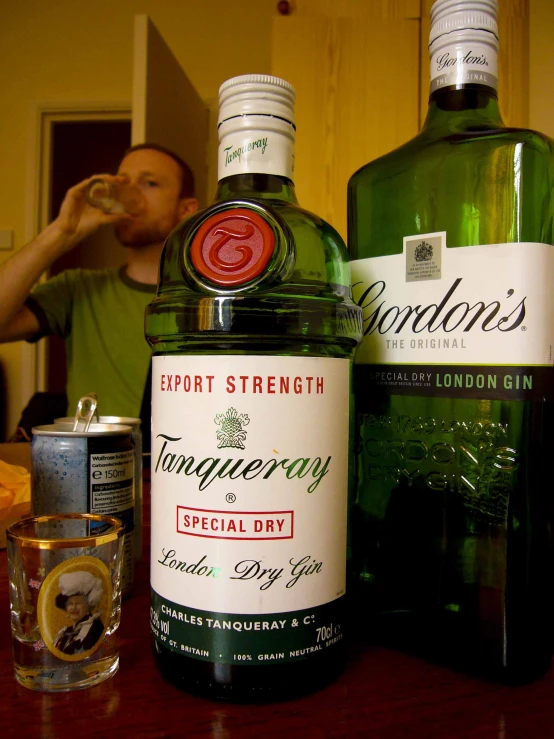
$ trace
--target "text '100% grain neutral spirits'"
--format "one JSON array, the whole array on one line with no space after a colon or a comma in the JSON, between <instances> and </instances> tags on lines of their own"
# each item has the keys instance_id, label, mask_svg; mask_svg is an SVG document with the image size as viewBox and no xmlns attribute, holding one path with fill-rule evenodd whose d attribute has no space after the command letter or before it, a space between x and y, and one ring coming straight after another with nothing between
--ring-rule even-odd
<instances>
[{"instance_id":1,"label":"text '100% grain neutral spirits'","mask_svg":"<svg viewBox=\"0 0 554 739\"><path fill-rule=\"evenodd\" d=\"M157 664L165 677L187 690L239 700L277 699L313 690L338 675L344 662L346 553L350 377L353 351L361 336L361 310L352 302L348 258L343 242L331 226L298 206L293 185L294 90L285 80L266 76L246 76L231 79L220 87L218 189L214 204L181 224L168 239L163 251L158 294L147 310L147 337L153 348L153 374L151 620Z\"/></svg>"},{"instance_id":2,"label":"text '100% grain neutral spirits'","mask_svg":"<svg viewBox=\"0 0 554 739\"><path fill-rule=\"evenodd\" d=\"M356 355L357 493L353 514L355 584L366 633L418 653L510 681L530 680L549 669L552 637L552 418L554 313L553 180L552 141L537 132L504 127L497 102L497 9L495 0L438 0L432 8L430 42L431 74L429 109L422 131L407 144L360 169L349 182L349 230L355 298L364 311L364 339Z\"/></svg>"}]
</instances>

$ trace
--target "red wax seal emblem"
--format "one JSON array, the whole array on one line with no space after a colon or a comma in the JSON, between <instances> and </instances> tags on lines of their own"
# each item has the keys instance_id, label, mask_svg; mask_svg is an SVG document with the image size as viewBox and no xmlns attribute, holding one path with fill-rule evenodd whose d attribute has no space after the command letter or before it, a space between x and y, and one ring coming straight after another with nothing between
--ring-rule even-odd
<instances>
[{"instance_id":1,"label":"red wax seal emblem","mask_svg":"<svg viewBox=\"0 0 554 739\"><path fill-rule=\"evenodd\" d=\"M218 212L211 216L201 225L192 242L191 257L193 264L198 273L217 284L227 286L241 285L260 275L266 267L274 251L275 243L274 233L265 219L255 211L244 208L236 208Z\"/></svg>"}]
</instances>

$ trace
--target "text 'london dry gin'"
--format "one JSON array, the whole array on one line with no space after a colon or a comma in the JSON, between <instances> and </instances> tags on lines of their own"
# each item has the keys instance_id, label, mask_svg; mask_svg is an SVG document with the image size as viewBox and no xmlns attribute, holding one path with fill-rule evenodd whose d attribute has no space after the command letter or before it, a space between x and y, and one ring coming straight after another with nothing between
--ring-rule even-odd
<instances>
[{"instance_id":1,"label":"text 'london dry gin'","mask_svg":"<svg viewBox=\"0 0 554 739\"><path fill-rule=\"evenodd\" d=\"M551 651L551 573L553 317L553 142L536 132L503 127L497 103L497 29L495 0L440 0L433 5L430 41L431 79L429 110L422 132L404 146L360 169L349 182L349 230L355 299L364 312L364 338L356 356L357 492L353 513L355 583L365 616L365 632L423 654L515 681L531 679L549 668Z\"/></svg>"},{"instance_id":2,"label":"text 'london dry gin'","mask_svg":"<svg viewBox=\"0 0 554 739\"><path fill-rule=\"evenodd\" d=\"M263 75L229 79L220 89L219 145L219 186L215 204L181 224L164 245L158 294L147 310L147 337L153 348L153 374L151 620L156 659L163 675L183 688L218 697L257 700L311 691L338 674L344 661L344 613L346 576L350 377L352 354L361 336L361 310L352 302L348 256L339 235L325 222L298 207L293 187L294 89L283 80Z\"/></svg>"}]
</instances>

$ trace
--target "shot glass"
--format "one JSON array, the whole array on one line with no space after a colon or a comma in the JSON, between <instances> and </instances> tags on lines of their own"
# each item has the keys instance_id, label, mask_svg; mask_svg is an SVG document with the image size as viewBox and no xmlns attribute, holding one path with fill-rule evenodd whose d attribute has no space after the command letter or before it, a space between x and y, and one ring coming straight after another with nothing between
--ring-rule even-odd
<instances>
[{"instance_id":1,"label":"shot glass","mask_svg":"<svg viewBox=\"0 0 554 739\"><path fill-rule=\"evenodd\" d=\"M12 636L15 676L20 684L33 690L59 692L85 688L99 683L115 674L119 665L119 628L121 607L121 572L124 526L118 519L108 516L89 514L60 514L26 517L7 528L7 544Z\"/></svg>"},{"instance_id":2,"label":"shot glass","mask_svg":"<svg viewBox=\"0 0 554 739\"><path fill-rule=\"evenodd\" d=\"M127 213L131 215L138 215L143 208L144 201L141 190L136 186L126 183L111 182L105 179L99 178L95 178L89 184L86 191L86 198L88 203L92 206L110 214L121 213Z\"/></svg>"}]
</instances>

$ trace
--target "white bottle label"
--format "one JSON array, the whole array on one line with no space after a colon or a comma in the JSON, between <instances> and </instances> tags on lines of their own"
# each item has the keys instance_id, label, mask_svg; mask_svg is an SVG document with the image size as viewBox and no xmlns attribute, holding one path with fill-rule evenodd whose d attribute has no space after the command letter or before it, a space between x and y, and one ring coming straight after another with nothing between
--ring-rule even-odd
<instances>
[{"instance_id":1,"label":"white bottle label","mask_svg":"<svg viewBox=\"0 0 554 739\"><path fill-rule=\"evenodd\" d=\"M493 43L488 44L484 43L453 42L449 40L449 36L446 34L438 39L431 47L430 76L430 93L440 88L448 86L458 87L469 84L485 85L496 90L498 85L497 79L498 75L497 50Z\"/></svg>"},{"instance_id":2,"label":"white bottle label","mask_svg":"<svg viewBox=\"0 0 554 739\"><path fill-rule=\"evenodd\" d=\"M402 254L352 261L353 290L356 302L364 309L364 339L356 353L356 362L362 364L417 364L549 366L553 365L554 295L550 284L554 265L554 246L538 243L513 243L447 248L445 232L406 237Z\"/></svg>"},{"instance_id":3,"label":"white bottle label","mask_svg":"<svg viewBox=\"0 0 554 739\"><path fill-rule=\"evenodd\" d=\"M345 593L349 402L349 360L333 358L219 355L215 356L159 356L153 358L152 509L151 581L153 592L152 630L158 640L173 651L202 659L230 663L263 662L270 653L277 662L306 657L301 649L320 651L331 638L340 639L340 625L318 617Z\"/></svg>"},{"instance_id":4,"label":"white bottle label","mask_svg":"<svg viewBox=\"0 0 554 739\"><path fill-rule=\"evenodd\" d=\"M221 180L232 175L254 173L270 174L287 178L293 181L294 165L294 138L268 129L236 130L223 136L218 148L218 179Z\"/></svg>"}]
</instances>

